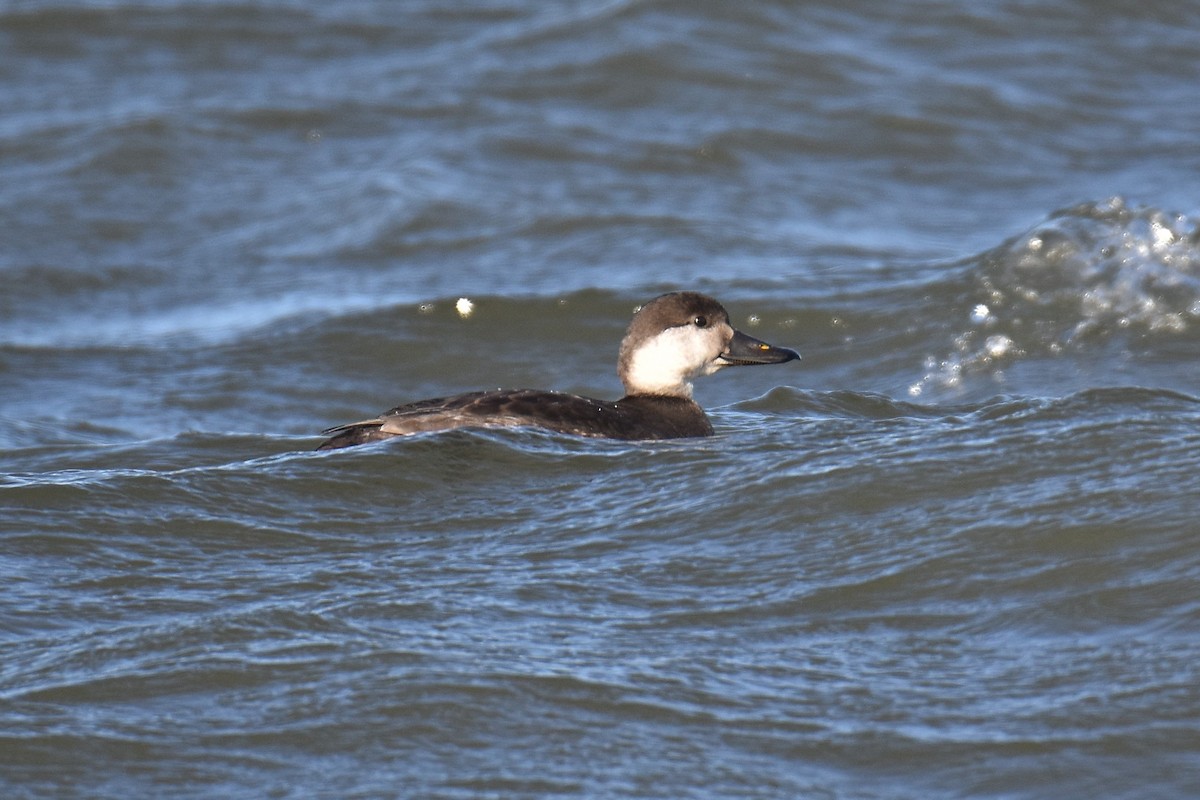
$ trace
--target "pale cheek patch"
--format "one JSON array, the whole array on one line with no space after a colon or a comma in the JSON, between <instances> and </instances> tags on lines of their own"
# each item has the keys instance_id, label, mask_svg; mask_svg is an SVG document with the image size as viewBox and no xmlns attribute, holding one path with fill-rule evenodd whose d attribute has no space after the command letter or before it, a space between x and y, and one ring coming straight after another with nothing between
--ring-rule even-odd
<instances>
[{"instance_id":1,"label":"pale cheek patch","mask_svg":"<svg viewBox=\"0 0 1200 800\"><path fill-rule=\"evenodd\" d=\"M696 335L699 329L688 327L670 328L659 334L636 351L632 359L628 378L631 388L638 392L691 396L691 386L688 379L706 371L712 349L707 336Z\"/></svg>"},{"instance_id":2,"label":"pale cheek patch","mask_svg":"<svg viewBox=\"0 0 1200 800\"><path fill-rule=\"evenodd\" d=\"M719 360L719 354L724 352L734 333L733 329L727 325L721 327L720 333L716 328L712 330L711 350L712 356L706 360L702 368L702 374L710 375L730 364Z\"/></svg>"}]
</instances>

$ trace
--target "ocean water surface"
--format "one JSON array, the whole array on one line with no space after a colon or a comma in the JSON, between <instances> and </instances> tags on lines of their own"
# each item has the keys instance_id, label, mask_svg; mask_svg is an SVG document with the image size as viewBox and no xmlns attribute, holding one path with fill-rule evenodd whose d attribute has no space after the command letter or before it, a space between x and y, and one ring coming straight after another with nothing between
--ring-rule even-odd
<instances>
[{"instance_id":1,"label":"ocean water surface","mask_svg":"<svg viewBox=\"0 0 1200 800\"><path fill-rule=\"evenodd\" d=\"M1200 795L1200 203L1198 8L1178 2L816 3L255 2L14 0L0 3L0 791L4 797L835 798L1178 798ZM462 430L319 454L320 430L411 400L482 388L531 386L616 398L615 351L634 308L659 292L697 289L720 298L741 330L803 353L800 363L724 371L695 387L718 432L712 439L641 443L584 440L532 430Z\"/></svg>"}]
</instances>

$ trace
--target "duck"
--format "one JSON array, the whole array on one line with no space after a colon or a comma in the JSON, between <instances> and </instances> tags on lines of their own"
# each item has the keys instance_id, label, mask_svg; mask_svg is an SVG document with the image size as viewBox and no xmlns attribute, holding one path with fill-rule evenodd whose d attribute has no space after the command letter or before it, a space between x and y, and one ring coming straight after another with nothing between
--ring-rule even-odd
<instances>
[{"instance_id":1,"label":"duck","mask_svg":"<svg viewBox=\"0 0 1200 800\"><path fill-rule=\"evenodd\" d=\"M617 370L625 395L614 402L554 391L526 389L479 391L406 403L395 407L374 418L328 428L321 433L328 437L317 450L332 450L421 433L463 428L532 427L578 436L626 440L658 440L712 436L715 431L703 409L693 399L693 378L712 374L727 367L786 363L802 358L797 351L765 343L734 328L725 308L713 298L695 291L678 291L657 296L639 307L630 323L619 348Z\"/></svg>"}]
</instances>

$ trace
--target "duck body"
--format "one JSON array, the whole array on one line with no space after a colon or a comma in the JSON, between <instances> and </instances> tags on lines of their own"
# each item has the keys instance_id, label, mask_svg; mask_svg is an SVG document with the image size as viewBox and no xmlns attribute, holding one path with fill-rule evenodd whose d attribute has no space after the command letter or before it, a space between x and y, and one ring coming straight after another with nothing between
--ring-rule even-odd
<instances>
[{"instance_id":1,"label":"duck body","mask_svg":"<svg viewBox=\"0 0 1200 800\"><path fill-rule=\"evenodd\" d=\"M705 413L693 399L691 379L728 366L780 363L801 358L795 351L769 345L733 329L724 308L713 299L695 292L678 292L657 297L638 310L622 342L617 369L627 394L614 402L558 392L525 389L475 392L402 404L372 419L331 428L323 432L330 436L318 450L336 449L417 433L465 427L538 427L572 435L629 440L651 440L710 436L714 431Z\"/></svg>"},{"instance_id":2,"label":"duck body","mask_svg":"<svg viewBox=\"0 0 1200 800\"><path fill-rule=\"evenodd\" d=\"M683 398L650 395L628 396L616 401L599 400L566 393L524 389L475 392L443 398L436 398L398 406L375 419L332 428L324 432L333 436L317 449L333 449L416 433L463 427L538 427L573 435L630 440L646 440L710 436L713 429L704 411L693 401Z\"/></svg>"}]
</instances>

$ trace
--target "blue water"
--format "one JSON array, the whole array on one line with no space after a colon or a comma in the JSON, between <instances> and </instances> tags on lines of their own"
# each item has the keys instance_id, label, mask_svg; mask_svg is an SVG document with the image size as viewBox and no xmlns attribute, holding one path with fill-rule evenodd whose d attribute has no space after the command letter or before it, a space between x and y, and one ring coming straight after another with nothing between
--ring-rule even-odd
<instances>
[{"instance_id":1,"label":"blue water","mask_svg":"<svg viewBox=\"0 0 1200 800\"><path fill-rule=\"evenodd\" d=\"M1196 554L1200 457L1200 207L1196 199L1200 7L1175 2L835 3L231 2L0 2L0 792L4 797L1177 798L1200 794L1200 561ZM411 400L476 389L527 386L617 397L616 348L636 306L677 288L714 294L746 333L803 352L801 363L722 372L695 387L718 432L713 439L651 443L591 441L526 430L458 431L318 455L319 431Z\"/></svg>"}]
</instances>

